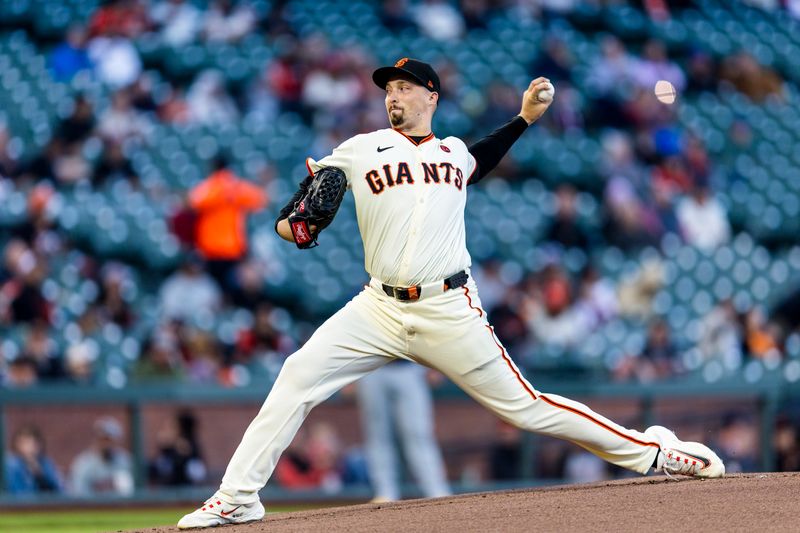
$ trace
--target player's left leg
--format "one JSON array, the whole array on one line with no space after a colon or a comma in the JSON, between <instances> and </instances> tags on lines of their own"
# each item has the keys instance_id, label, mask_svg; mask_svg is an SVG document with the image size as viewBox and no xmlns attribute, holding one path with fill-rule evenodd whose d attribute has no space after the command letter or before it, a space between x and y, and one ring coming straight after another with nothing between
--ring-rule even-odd
<instances>
[{"instance_id":1,"label":"player's left leg","mask_svg":"<svg viewBox=\"0 0 800 533\"><path fill-rule=\"evenodd\" d=\"M448 375L456 384L480 403L511 424L529 431L571 441L605 460L622 467L644 474L652 467L660 449L660 444L656 439L643 433L623 427L593 411L585 405L557 395L542 393L534 389L503 350L500 355L479 367L462 375Z\"/></svg>"},{"instance_id":2,"label":"player's left leg","mask_svg":"<svg viewBox=\"0 0 800 533\"><path fill-rule=\"evenodd\" d=\"M709 449L700 443L683 443L661 431L653 428L644 433L620 426L578 402L553 394L544 394L536 390L525 378L509 356L491 327L481 306L474 283L470 280L467 286L421 302L416 309L418 338L413 346L415 355L425 363L442 371L471 396L505 420L522 429L571 441L609 462L643 474L655 465L675 472L716 478L724 472L721 460ZM690 460L681 467L669 457L670 451L681 451L672 456Z\"/></svg>"},{"instance_id":3,"label":"player's left leg","mask_svg":"<svg viewBox=\"0 0 800 533\"><path fill-rule=\"evenodd\" d=\"M680 441L671 431L659 426L648 428L644 433L624 427L595 412L583 404L558 395L542 393L534 389L503 349L498 357L463 375L450 375L451 379L475 399L505 420L523 429L573 442L611 463L644 474L652 467L670 473L712 478L724 475L724 464L712 450L701 443Z\"/></svg>"}]
</instances>

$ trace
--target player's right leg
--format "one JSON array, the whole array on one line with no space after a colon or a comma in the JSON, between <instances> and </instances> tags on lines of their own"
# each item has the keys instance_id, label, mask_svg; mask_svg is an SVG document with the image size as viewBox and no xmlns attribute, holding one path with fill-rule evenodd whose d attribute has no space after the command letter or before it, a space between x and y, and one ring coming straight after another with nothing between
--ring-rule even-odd
<instances>
[{"instance_id":1,"label":"player's right leg","mask_svg":"<svg viewBox=\"0 0 800 533\"><path fill-rule=\"evenodd\" d=\"M239 523L261 519L265 512L259 500L258 492L269 480L280 456L292 440L312 408L346 385L392 360L396 354L405 352L396 329L400 325L391 313L392 308L378 304L369 291L363 291L319 328L304 346L287 359L263 406L245 432L228 465L219 490L201 508L183 517L178 524L179 528L207 527L229 523Z\"/></svg>"}]
</instances>

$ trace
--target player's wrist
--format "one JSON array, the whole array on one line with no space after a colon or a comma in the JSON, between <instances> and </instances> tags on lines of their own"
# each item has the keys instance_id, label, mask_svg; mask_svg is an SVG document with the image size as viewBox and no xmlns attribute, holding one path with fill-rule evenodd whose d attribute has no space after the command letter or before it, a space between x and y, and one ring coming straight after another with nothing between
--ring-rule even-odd
<instances>
[{"instance_id":1,"label":"player's wrist","mask_svg":"<svg viewBox=\"0 0 800 533\"><path fill-rule=\"evenodd\" d=\"M529 127L532 124L537 120L533 117L525 114L521 112L516 116L524 120Z\"/></svg>"},{"instance_id":2,"label":"player's wrist","mask_svg":"<svg viewBox=\"0 0 800 533\"><path fill-rule=\"evenodd\" d=\"M277 222L275 227L276 231L281 238L287 241L291 242L295 242L294 237L289 224L288 217L282 219Z\"/></svg>"}]
</instances>

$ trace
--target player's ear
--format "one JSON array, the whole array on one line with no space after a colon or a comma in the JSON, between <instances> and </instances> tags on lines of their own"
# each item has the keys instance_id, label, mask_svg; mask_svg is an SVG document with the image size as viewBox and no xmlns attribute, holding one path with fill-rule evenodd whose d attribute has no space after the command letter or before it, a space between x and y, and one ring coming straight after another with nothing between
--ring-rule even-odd
<instances>
[{"instance_id":1,"label":"player's ear","mask_svg":"<svg viewBox=\"0 0 800 533\"><path fill-rule=\"evenodd\" d=\"M429 103L436 105L438 104L439 94L438 92L430 92L429 95Z\"/></svg>"}]
</instances>

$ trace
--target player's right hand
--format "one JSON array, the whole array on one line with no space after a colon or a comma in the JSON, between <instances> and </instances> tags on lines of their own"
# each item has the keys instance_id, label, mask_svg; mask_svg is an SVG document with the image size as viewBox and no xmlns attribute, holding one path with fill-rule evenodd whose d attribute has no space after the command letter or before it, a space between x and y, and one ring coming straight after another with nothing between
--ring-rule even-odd
<instances>
[{"instance_id":1,"label":"player's right hand","mask_svg":"<svg viewBox=\"0 0 800 533\"><path fill-rule=\"evenodd\" d=\"M529 86L523 95L521 110L519 114L530 125L541 117L553 101L547 102L540 102L536 95L549 84L550 80L544 77L538 77L530 82Z\"/></svg>"}]
</instances>

